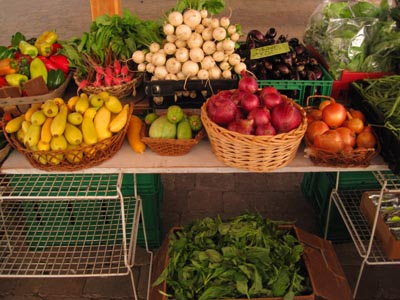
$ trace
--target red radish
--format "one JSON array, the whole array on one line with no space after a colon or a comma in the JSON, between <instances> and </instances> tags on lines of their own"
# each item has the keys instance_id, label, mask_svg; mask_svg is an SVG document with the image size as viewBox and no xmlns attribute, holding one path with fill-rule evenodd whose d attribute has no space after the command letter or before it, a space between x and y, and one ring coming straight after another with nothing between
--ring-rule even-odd
<instances>
[{"instance_id":1,"label":"red radish","mask_svg":"<svg viewBox=\"0 0 400 300\"><path fill-rule=\"evenodd\" d=\"M255 131L255 135L274 135L276 134L276 130L271 123L267 123L267 124L259 126L256 127Z\"/></svg>"},{"instance_id":2,"label":"red radish","mask_svg":"<svg viewBox=\"0 0 400 300\"><path fill-rule=\"evenodd\" d=\"M207 107L207 111L209 116L211 120L219 125L223 126L228 124L235 120L238 110L237 106L228 98L224 97L212 96L208 101Z\"/></svg>"},{"instance_id":3,"label":"red radish","mask_svg":"<svg viewBox=\"0 0 400 300\"><path fill-rule=\"evenodd\" d=\"M113 66L113 67L115 74L119 75L121 71L121 65L119 61L117 60L115 60Z\"/></svg>"},{"instance_id":4,"label":"red radish","mask_svg":"<svg viewBox=\"0 0 400 300\"><path fill-rule=\"evenodd\" d=\"M238 89L244 91L251 93L255 93L258 89L258 84L256 79L252 76L248 75L246 71L242 71L241 74L242 78L239 80L238 85Z\"/></svg>"},{"instance_id":5,"label":"red radish","mask_svg":"<svg viewBox=\"0 0 400 300\"><path fill-rule=\"evenodd\" d=\"M260 94L260 98L264 105L269 109L271 109L277 105L281 104L282 103L284 99L281 95L275 88L269 87L265 87L261 90Z\"/></svg>"},{"instance_id":6,"label":"red radish","mask_svg":"<svg viewBox=\"0 0 400 300\"><path fill-rule=\"evenodd\" d=\"M270 119L271 117L269 109L258 107L250 111L247 117L249 119L253 119L256 127L258 127L270 123Z\"/></svg>"},{"instance_id":7,"label":"red radish","mask_svg":"<svg viewBox=\"0 0 400 300\"><path fill-rule=\"evenodd\" d=\"M105 75L105 73L104 69L100 66L99 67L98 65L94 67L96 73L98 73L102 75Z\"/></svg>"},{"instance_id":8,"label":"red radish","mask_svg":"<svg viewBox=\"0 0 400 300\"><path fill-rule=\"evenodd\" d=\"M294 104L288 101L285 101L271 109L271 122L273 126L274 126L278 133L285 133L290 131L296 128L301 124L302 120L302 116L300 112L294 105Z\"/></svg>"},{"instance_id":9,"label":"red radish","mask_svg":"<svg viewBox=\"0 0 400 300\"><path fill-rule=\"evenodd\" d=\"M121 67L121 75L126 76L129 74L129 69L127 65L125 65Z\"/></svg>"},{"instance_id":10,"label":"red radish","mask_svg":"<svg viewBox=\"0 0 400 300\"><path fill-rule=\"evenodd\" d=\"M247 113L256 108L260 107L260 101L257 95L249 92L244 92L243 96L240 100L240 107Z\"/></svg>"}]
</instances>

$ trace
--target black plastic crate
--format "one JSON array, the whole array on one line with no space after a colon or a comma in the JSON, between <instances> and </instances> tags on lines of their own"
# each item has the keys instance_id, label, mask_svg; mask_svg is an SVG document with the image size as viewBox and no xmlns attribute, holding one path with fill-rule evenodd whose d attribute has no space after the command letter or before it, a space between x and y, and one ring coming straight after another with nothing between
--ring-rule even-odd
<instances>
[{"instance_id":1,"label":"black plastic crate","mask_svg":"<svg viewBox=\"0 0 400 300\"><path fill-rule=\"evenodd\" d=\"M163 109L175 104L179 105L183 108L200 108L207 98L216 93L222 90L236 89L238 86L238 77L236 76L232 79L204 80L151 80L150 74L146 74L143 83L145 93L149 98L152 109ZM195 96L190 94L190 92L195 92ZM184 92L189 93L189 95L184 95Z\"/></svg>"},{"instance_id":2,"label":"black plastic crate","mask_svg":"<svg viewBox=\"0 0 400 300\"><path fill-rule=\"evenodd\" d=\"M386 120L382 112L376 107L365 99L363 97L357 89L352 83L349 90L349 94L352 101L351 106L363 112L368 123L371 124L380 144L381 148L380 154L388 165L392 172L396 174L400 174L400 138L390 129L384 126ZM367 81L356 81L357 84L368 85ZM399 95L400 97L400 90Z\"/></svg>"}]
</instances>

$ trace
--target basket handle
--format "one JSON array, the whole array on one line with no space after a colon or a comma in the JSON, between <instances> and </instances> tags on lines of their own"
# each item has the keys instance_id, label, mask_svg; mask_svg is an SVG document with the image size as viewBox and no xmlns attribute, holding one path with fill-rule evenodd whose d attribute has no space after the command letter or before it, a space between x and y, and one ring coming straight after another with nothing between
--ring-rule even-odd
<instances>
[{"instance_id":1,"label":"basket handle","mask_svg":"<svg viewBox=\"0 0 400 300\"><path fill-rule=\"evenodd\" d=\"M333 101L332 100L336 102L336 100L330 96L320 95L310 95L312 96L308 96L306 100L306 107L309 107L310 105L310 100L314 98L314 99L316 98L329 100Z\"/></svg>"}]
</instances>

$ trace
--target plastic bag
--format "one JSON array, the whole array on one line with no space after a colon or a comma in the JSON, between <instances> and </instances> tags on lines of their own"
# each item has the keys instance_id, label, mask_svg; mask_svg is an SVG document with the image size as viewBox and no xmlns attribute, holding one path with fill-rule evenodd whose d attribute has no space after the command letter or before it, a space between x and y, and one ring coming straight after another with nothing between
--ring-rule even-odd
<instances>
[{"instance_id":1,"label":"plastic bag","mask_svg":"<svg viewBox=\"0 0 400 300\"><path fill-rule=\"evenodd\" d=\"M328 0L319 5L310 18L304 36L304 43L314 48L322 56L329 68L329 71L336 80L340 79L341 72L345 69L350 71L367 72L379 71L380 72L390 72L398 60L397 55L391 55L398 52L400 44L397 40L400 38L400 32L396 32L393 28L393 22L390 18L390 6L387 0L382 0L379 6L363 1L332 2Z\"/></svg>"}]
</instances>

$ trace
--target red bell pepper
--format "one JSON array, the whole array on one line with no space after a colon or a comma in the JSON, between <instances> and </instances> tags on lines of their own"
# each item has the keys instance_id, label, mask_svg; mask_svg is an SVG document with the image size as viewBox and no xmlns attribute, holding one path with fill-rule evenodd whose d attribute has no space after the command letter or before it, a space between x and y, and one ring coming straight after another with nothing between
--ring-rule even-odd
<instances>
[{"instance_id":1,"label":"red bell pepper","mask_svg":"<svg viewBox=\"0 0 400 300\"><path fill-rule=\"evenodd\" d=\"M62 49L62 45L56 42L56 44L55 42L52 46L52 55L58 54L57 53L60 48L61 49Z\"/></svg>"},{"instance_id":2,"label":"red bell pepper","mask_svg":"<svg viewBox=\"0 0 400 300\"><path fill-rule=\"evenodd\" d=\"M40 55L38 56L37 56L44 64L47 70L47 71L54 70L58 70L59 68L56 64L52 62L49 58L48 58Z\"/></svg>"},{"instance_id":3,"label":"red bell pepper","mask_svg":"<svg viewBox=\"0 0 400 300\"><path fill-rule=\"evenodd\" d=\"M4 76L0 76L0 88L8 85L8 84Z\"/></svg>"},{"instance_id":4,"label":"red bell pepper","mask_svg":"<svg viewBox=\"0 0 400 300\"><path fill-rule=\"evenodd\" d=\"M56 55L53 55L49 57L50 61L58 67L58 69L61 69L64 73L66 77L69 71L69 62L68 58L64 55L60 54Z\"/></svg>"}]
</instances>

